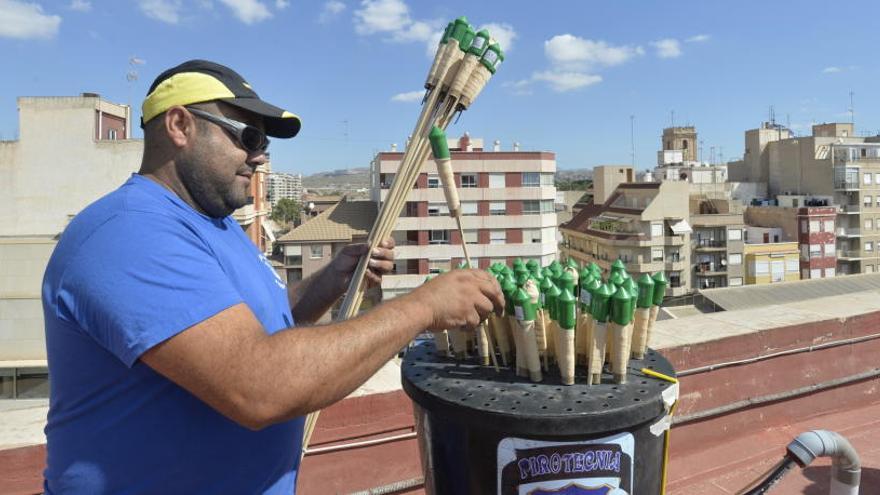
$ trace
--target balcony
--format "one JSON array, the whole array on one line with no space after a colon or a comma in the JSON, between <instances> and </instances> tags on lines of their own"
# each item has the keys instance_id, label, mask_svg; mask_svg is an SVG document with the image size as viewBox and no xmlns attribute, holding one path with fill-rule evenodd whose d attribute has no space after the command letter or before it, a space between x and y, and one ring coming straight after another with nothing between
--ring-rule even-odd
<instances>
[{"instance_id":1,"label":"balcony","mask_svg":"<svg viewBox=\"0 0 880 495\"><path fill-rule=\"evenodd\" d=\"M840 227L836 229L836 236L839 237L851 238L860 237L862 236L860 229L854 228L846 228Z\"/></svg>"},{"instance_id":2,"label":"balcony","mask_svg":"<svg viewBox=\"0 0 880 495\"><path fill-rule=\"evenodd\" d=\"M840 260L847 260L851 261L858 260L862 258L867 257L862 255L861 251L857 250L837 250L837 258Z\"/></svg>"},{"instance_id":3,"label":"balcony","mask_svg":"<svg viewBox=\"0 0 880 495\"><path fill-rule=\"evenodd\" d=\"M850 214L856 214L860 213L861 209L861 204L847 204L845 205L840 205L839 209L839 213Z\"/></svg>"},{"instance_id":4,"label":"balcony","mask_svg":"<svg viewBox=\"0 0 880 495\"><path fill-rule=\"evenodd\" d=\"M676 235L670 236L668 235L664 237L663 245L668 246L684 246L684 236L680 235Z\"/></svg>"},{"instance_id":5,"label":"balcony","mask_svg":"<svg viewBox=\"0 0 880 495\"><path fill-rule=\"evenodd\" d=\"M845 180L834 180L834 186L835 190L851 191L855 191L860 188L860 184L857 180L853 181Z\"/></svg>"},{"instance_id":6,"label":"balcony","mask_svg":"<svg viewBox=\"0 0 880 495\"><path fill-rule=\"evenodd\" d=\"M727 267L721 263L711 262L699 262L694 267L694 274L701 277L727 276Z\"/></svg>"},{"instance_id":7,"label":"balcony","mask_svg":"<svg viewBox=\"0 0 880 495\"><path fill-rule=\"evenodd\" d=\"M717 251L726 251L727 247L726 241L717 240L711 239L697 239L695 243L695 250L698 251L708 252Z\"/></svg>"}]
</instances>

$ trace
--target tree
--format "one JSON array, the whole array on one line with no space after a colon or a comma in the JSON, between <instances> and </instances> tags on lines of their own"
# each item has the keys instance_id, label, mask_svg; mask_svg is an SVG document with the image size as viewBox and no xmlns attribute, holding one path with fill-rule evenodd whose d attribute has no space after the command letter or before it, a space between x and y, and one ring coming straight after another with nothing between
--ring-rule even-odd
<instances>
[{"instance_id":1,"label":"tree","mask_svg":"<svg viewBox=\"0 0 880 495\"><path fill-rule=\"evenodd\" d=\"M276 203L270 216L271 219L282 224L291 224L300 218L302 207L300 203L290 198L282 198Z\"/></svg>"}]
</instances>

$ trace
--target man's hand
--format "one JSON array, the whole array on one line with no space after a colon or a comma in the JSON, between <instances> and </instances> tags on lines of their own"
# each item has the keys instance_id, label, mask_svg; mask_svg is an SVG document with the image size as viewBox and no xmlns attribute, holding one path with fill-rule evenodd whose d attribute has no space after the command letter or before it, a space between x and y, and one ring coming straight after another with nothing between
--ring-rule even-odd
<instances>
[{"instance_id":1,"label":"man's hand","mask_svg":"<svg viewBox=\"0 0 880 495\"><path fill-rule=\"evenodd\" d=\"M394 267L394 251L395 243L392 238L386 238L373 251L370 256L368 269L365 275L368 287L379 286L383 275L391 273ZM358 264L360 260L369 250L369 245L366 243L350 244L343 248L331 262L330 268L340 279L343 291L347 289Z\"/></svg>"},{"instance_id":2,"label":"man's hand","mask_svg":"<svg viewBox=\"0 0 880 495\"><path fill-rule=\"evenodd\" d=\"M432 279L413 291L408 297L414 298L419 304L428 311L428 330L441 330L460 327L475 328L493 311L500 315L504 307L504 297L497 280L486 271L476 270L456 269Z\"/></svg>"}]
</instances>

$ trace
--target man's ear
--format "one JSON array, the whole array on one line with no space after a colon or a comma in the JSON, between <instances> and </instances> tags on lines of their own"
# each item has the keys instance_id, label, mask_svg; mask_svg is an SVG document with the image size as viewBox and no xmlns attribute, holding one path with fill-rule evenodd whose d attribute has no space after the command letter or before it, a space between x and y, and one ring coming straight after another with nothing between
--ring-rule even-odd
<instances>
[{"instance_id":1,"label":"man's ear","mask_svg":"<svg viewBox=\"0 0 880 495\"><path fill-rule=\"evenodd\" d=\"M194 117L183 106L173 106L164 113L164 128L170 142L175 146L181 148L186 147L191 141L197 130Z\"/></svg>"}]
</instances>

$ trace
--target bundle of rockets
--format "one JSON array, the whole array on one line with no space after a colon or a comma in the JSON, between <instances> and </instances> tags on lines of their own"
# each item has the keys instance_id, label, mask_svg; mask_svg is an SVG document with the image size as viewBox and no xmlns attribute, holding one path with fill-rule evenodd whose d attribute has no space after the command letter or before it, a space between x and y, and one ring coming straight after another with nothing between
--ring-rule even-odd
<instances>
[{"instance_id":1,"label":"bundle of rockets","mask_svg":"<svg viewBox=\"0 0 880 495\"><path fill-rule=\"evenodd\" d=\"M594 263L582 267L570 258L565 265L557 261L542 269L534 259L525 264L517 258L512 268L500 263L493 264L488 270L500 283L505 299L504 316L491 315L473 333L462 329L450 329L433 334L438 351L458 360L468 359L474 352L482 365L487 365L498 353L504 366L514 366L517 376L527 377L533 382L541 382L555 360L563 385L575 384L575 366L586 366L587 385L600 384L607 362L615 384L626 384L628 359L644 359L650 337L668 283L662 271L653 275L643 274L636 282L619 259L613 263L607 280L603 280L601 268Z\"/></svg>"}]
</instances>

